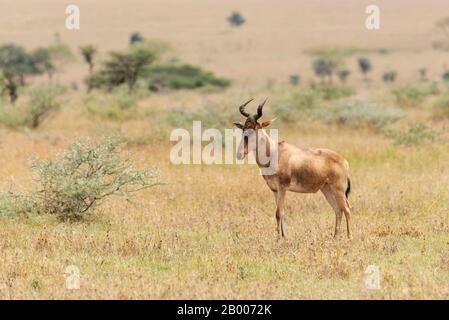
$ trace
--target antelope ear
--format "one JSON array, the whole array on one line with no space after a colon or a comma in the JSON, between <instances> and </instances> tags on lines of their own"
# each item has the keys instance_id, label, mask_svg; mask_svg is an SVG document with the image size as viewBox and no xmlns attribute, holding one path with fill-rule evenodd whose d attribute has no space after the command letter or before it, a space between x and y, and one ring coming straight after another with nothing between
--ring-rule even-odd
<instances>
[{"instance_id":1,"label":"antelope ear","mask_svg":"<svg viewBox=\"0 0 449 320\"><path fill-rule=\"evenodd\" d=\"M274 119L262 122L261 127L263 128L268 126L272 124L276 119L275 117Z\"/></svg>"},{"instance_id":2,"label":"antelope ear","mask_svg":"<svg viewBox=\"0 0 449 320\"><path fill-rule=\"evenodd\" d=\"M244 126L241 124L237 122L232 123L238 128L243 130Z\"/></svg>"}]
</instances>

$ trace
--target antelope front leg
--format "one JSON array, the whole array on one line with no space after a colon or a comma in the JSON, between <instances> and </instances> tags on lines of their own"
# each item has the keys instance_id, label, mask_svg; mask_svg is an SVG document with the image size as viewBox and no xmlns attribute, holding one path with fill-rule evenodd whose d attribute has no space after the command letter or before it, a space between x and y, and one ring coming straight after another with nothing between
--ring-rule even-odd
<instances>
[{"instance_id":1,"label":"antelope front leg","mask_svg":"<svg viewBox=\"0 0 449 320\"><path fill-rule=\"evenodd\" d=\"M286 190L280 189L275 193L276 197L276 202L277 206L276 213L276 217L279 237L283 237L286 238L286 233L284 225L284 216L283 207L285 198Z\"/></svg>"}]
</instances>

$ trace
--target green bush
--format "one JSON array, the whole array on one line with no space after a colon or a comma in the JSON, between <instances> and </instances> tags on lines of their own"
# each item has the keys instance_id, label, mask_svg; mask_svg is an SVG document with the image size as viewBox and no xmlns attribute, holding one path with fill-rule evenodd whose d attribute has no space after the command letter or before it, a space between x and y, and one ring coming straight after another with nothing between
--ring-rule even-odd
<instances>
[{"instance_id":1,"label":"green bush","mask_svg":"<svg viewBox=\"0 0 449 320\"><path fill-rule=\"evenodd\" d=\"M0 123L12 128L27 127L31 129L37 128L42 122L56 111L60 109L61 104L58 97L65 92L65 87L53 87L39 86L31 89L29 95L29 102L17 105L5 104L0 110Z\"/></svg>"},{"instance_id":2,"label":"green bush","mask_svg":"<svg viewBox=\"0 0 449 320\"><path fill-rule=\"evenodd\" d=\"M235 11L227 18L227 19L231 26L234 27L239 27L244 24L246 20L245 19L239 12Z\"/></svg>"},{"instance_id":3,"label":"green bush","mask_svg":"<svg viewBox=\"0 0 449 320\"><path fill-rule=\"evenodd\" d=\"M61 154L52 159L39 161L35 160L32 164L32 169L37 178L35 188L28 193L15 193L4 195L0 198L0 215L31 214L35 213L56 215L62 219L79 219L92 212L97 205L114 195L128 196L136 191L154 186L160 183L158 176L154 169L136 170L130 160L123 156L122 144L116 138L110 138L99 143L83 142L77 141Z\"/></svg>"},{"instance_id":4,"label":"green bush","mask_svg":"<svg viewBox=\"0 0 449 320\"><path fill-rule=\"evenodd\" d=\"M433 82L429 83L419 82L421 83L398 86L392 89L392 93L395 97L397 102L400 106L409 107L417 106L424 101L426 97L437 94L439 91L437 83Z\"/></svg>"},{"instance_id":5,"label":"green bush","mask_svg":"<svg viewBox=\"0 0 449 320\"><path fill-rule=\"evenodd\" d=\"M297 74L293 74L289 76L289 82L292 86L296 86L300 84L300 79L301 79L299 75Z\"/></svg>"},{"instance_id":6,"label":"green bush","mask_svg":"<svg viewBox=\"0 0 449 320\"><path fill-rule=\"evenodd\" d=\"M384 72L382 78L384 82L395 82L397 75L397 71L393 70L388 71Z\"/></svg>"},{"instance_id":7,"label":"green bush","mask_svg":"<svg viewBox=\"0 0 449 320\"><path fill-rule=\"evenodd\" d=\"M358 61L359 68L362 73L366 78L367 74L367 73L371 71L372 67L371 61L368 58L364 57L360 57L359 56Z\"/></svg>"},{"instance_id":8,"label":"green bush","mask_svg":"<svg viewBox=\"0 0 449 320\"><path fill-rule=\"evenodd\" d=\"M126 86L121 86L110 92L92 91L84 98L84 103L89 113L100 118L109 120L122 121L130 119L135 117L137 112L136 108L138 99L140 98L137 91L130 92Z\"/></svg>"},{"instance_id":9,"label":"green bush","mask_svg":"<svg viewBox=\"0 0 449 320\"><path fill-rule=\"evenodd\" d=\"M280 123L295 123L310 116L312 112L318 108L322 98L311 89L304 89L294 94L291 98L288 103L281 104L275 107L275 115Z\"/></svg>"},{"instance_id":10,"label":"green bush","mask_svg":"<svg viewBox=\"0 0 449 320\"><path fill-rule=\"evenodd\" d=\"M323 120L328 123L334 123L356 127L367 127L380 128L384 126L395 122L404 117L406 113L400 109L394 108L387 108L380 106L376 103L371 101L355 100L341 100L336 102L333 106L327 108L325 107L315 111L315 117Z\"/></svg>"},{"instance_id":11,"label":"green bush","mask_svg":"<svg viewBox=\"0 0 449 320\"><path fill-rule=\"evenodd\" d=\"M352 87L344 85L336 85L329 83L319 83L317 84L313 84L311 87L314 92L323 99L326 100L332 100L346 97L351 96L355 94L355 90Z\"/></svg>"},{"instance_id":12,"label":"green bush","mask_svg":"<svg viewBox=\"0 0 449 320\"><path fill-rule=\"evenodd\" d=\"M449 71L445 72L442 76L442 77L444 81L449 82Z\"/></svg>"},{"instance_id":13,"label":"green bush","mask_svg":"<svg viewBox=\"0 0 449 320\"><path fill-rule=\"evenodd\" d=\"M327 76L329 81L332 81L332 76L337 68L340 64L340 62L336 57L330 56L320 56L313 60L312 65L314 71L317 76L323 80L324 80Z\"/></svg>"},{"instance_id":14,"label":"green bush","mask_svg":"<svg viewBox=\"0 0 449 320\"><path fill-rule=\"evenodd\" d=\"M175 89L193 89L203 87L210 87L225 88L230 85L230 81L223 78L217 77L212 73L204 70L196 66L185 64L161 64L150 67L143 76L149 80L149 88L153 91L157 91L164 88Z\"/></svg>"},{"instance_id":15,"label":"green bush","mask_svg":"<svg viewBox=\"0 0 449 320\"><path fill-rule=\"evenodd\" d=\"M395 145L414 146L422 145L427 142L432 142L435 138L435 132L430 128L427 125L420 123L416 124L411 124L406 131L394 131L390 130L385 133L386 136L392 140Z\"/></svg>"},{"instance_id":16,"label":"green bush","mask_svg":"<svg viewBox=\"0 0 449 320\"><path fill-rule=\"evenodd\" d=\"M447 92L442 95L436 100L434 105L435 107L435 112L437 116L445 116L445 117L449 116L449 92Z\"/></svg>"}]
</instances>

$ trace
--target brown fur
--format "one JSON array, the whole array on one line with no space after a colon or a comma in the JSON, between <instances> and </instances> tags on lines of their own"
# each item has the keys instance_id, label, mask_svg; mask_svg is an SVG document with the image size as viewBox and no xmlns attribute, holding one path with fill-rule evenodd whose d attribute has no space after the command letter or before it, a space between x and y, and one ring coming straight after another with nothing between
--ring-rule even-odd
<instances>
[{"instance_id":1,"label":"brown fur","mask_svg":"<svg viewBox=\"0 0 449 320\"><path fill-rule=\"evenodd\" d=\"M277 207L276 212L277 228L279 236L286 237L286 232L284 222L284 213L283 209L286 192L289 191L300 193L315 193L321 190L326 199L333 209L336 215L336 219L334 235L336 237L339 232L343 212L346 220L347 236L351 238L350 225L350 207L347 198L350 190L349 179L349 166L347 160L337 153L328 149L302 149L284 142L277 143L278 164L276 173L273 175L262 175L265 181L275 197ZM272 121L263 122L262 125L250 115L246 120L244 125L236 123L236 126L240 128L244 131L250 129L255 130L256 136L264 139L260 139L270 153L276 150L270 150L270 139L266 134L262 128L270 125ZM240 158L245 156L249 153L247 139L244 139L239 148L238 155ZM259 145L259 138L257 138L256 149L261 148ZM256 160L258 164L257 157L256 151Z\"/></svg>"}]
</instances>

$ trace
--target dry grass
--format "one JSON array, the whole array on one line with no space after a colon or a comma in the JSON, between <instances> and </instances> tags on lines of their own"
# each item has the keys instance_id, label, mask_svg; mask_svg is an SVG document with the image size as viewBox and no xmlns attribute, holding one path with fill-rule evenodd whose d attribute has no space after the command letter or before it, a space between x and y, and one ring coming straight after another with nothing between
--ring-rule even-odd
<instances>
[{"instance_id":1,"label":"dry grass","mask_svg":"<svg viewBox=\"0 0 449 320\"><path fill-rule=\"evenodd\" d=\"M350 161L353 190L350 199L353 209L353 240L331 238L335 216L321 194L312 195L288 194L286 204L288 240L278 242L275 231L274 200L255 167L230 165L216 166L174 166L169 163L169 145L165 142L130 148L137 163L156 165L167 184L138 194L133 204L116 201L107 202L87 221L66 224L45 215L37 219L0 218L0 298L23 299L61 298L66 299L112 298L127 299L219 298L276 299L320 298L333 299L449 298L449 158L447 134L428 145L410 148L396 147L381 134L366 130L299 123L297 127L279 131L281 138L303 147L326 147L336 150ZM132 1L125 6L122 1L76 1L82 8L82 28L79 33L64 30L64 5L55 0L21 2L3 0L9 10L0 10L0 21L9 27L0 29L0 42L15 41L30 47L50 42L57 31L73 46L93 42L103 51L126 45L129 33L139 31L149 38L162 38L171 43L182 60L202 65L235 80L234 87L222 93L180 93L156 95L140 101L139 108L156 106L194 108L210 102L240 102L240 97L266 96L265 84L270 78L286 82L290 74L298 72L305 79L311 77L310 58L302 52L311 47L337 43L364 48L394 48L389 55L373 55L375 81L367 88L358 75L354 59L350 67L353 71L352 85L357 87L359 97L393 102L388 88L380 84L380 74L395 65L401 81L416 81L418 67L427 66L431 78L438 79L448 55L429 49L433 23L447 8L446 0L423 1L378 1L383 9L382 31L368 34L363 27L364 7L359 1L338 1L343 7L321 1L238 1L158 1ZM14 185L29 187L31 179L28 163L30 156L48 157L59 151L77 137L96 136L120 130L128 134L145 135L153 132L146 119L133 119L123 123L101 122L88 116L80 105L81 97L73 95L60 113L32 133L0 129L0 189L4 191ZM372 292L365 289L362 281L364 269L371 263L380 267L382 290ZM449 123L431 119L430 108L425 105L412 111L406 121L432 121L438 132L444 133ZM66 290L64 269L69 265L77 265L81 272L81 290ZM80 81L86 69L80 61L67 67L60 77L61 82ZM251 22L239 30L230 30L225 19L229 12L238 9ZM281 99L275 94L270 96L271 106Z\"/></svg>"},{"instance_id":2,"label":"dry grass","mask_svg":"<svg viewBox=\"0 0 449 320\"><path fill-rule=\"evenodd\" d=\"M132 204L115 201L107 203L89 220L79 223L61 223L55 219L44 217L34 220L1 219L0 243L2 262L0 269L3 286L0 292L2 298L270 298L280 299L313 298L449 298L448 231L449 179L447 141L416 148L394 148L383 136L366 130L350 130L331 126L327 131L322 128L283 129L280 136L300 146L320 146L335 149L347 157L351 165L354 238L351 242L343 236L336 241L331 237L335 216L321 194L311 195L288 194L286 207L289 236L288 241L278 241L275 234L274 201L255 167L230 165L216 166L173 166L168 162L169 146L164 143L133 148L134 159L140 164L149 163L158 167L167 185L141 193ZM0 170L4 189L9 187L8 177L13 175L15 183L26 187L31 181L26 159L33 155L48 156L58 151L76 136L100 134L93 119L73 115L84 111L76 109L76 102L71 109L63 112L29 137L23 133L2 131ZM363 272L369 264L379 265L382 277L382 291L370 292L363 287ZM72 291L64 289L64 268L72 263L81 269L81 289ZM108 129L131 126L144 127L144 122L135 121L131 124L107 123Z\"/></svg>"}]
</instances>

